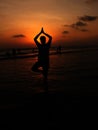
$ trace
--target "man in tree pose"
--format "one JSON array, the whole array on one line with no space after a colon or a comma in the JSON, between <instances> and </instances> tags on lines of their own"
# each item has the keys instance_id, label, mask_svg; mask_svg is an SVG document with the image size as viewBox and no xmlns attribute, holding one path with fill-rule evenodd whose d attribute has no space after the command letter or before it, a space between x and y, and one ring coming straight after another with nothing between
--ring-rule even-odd
<instances>
[{"instance_id":1,"label":"man in tree pose","mask_svg":"<svg viewBox=\"0 0 98 130\"><path fill-rule=\"evenodd\" d=\"M43 27L40 32L40 33L35 36L34 40L38 48L38 61L33 65L32 70L32 71L37 72L42 72L43 76L44 76L44 81L48 80L47 79L48 72L49 66L49 51L52 40L52 37L48 34L44 32ZM48 42L46 44L46 37L45 36L49 37L48 38ZM40 37L40 42L38 41L39 35ZM44 36L40 36L42 34L46 35ZM42 67L42 70L38 69L41 67Z\"/></svg>"}]
</instances>

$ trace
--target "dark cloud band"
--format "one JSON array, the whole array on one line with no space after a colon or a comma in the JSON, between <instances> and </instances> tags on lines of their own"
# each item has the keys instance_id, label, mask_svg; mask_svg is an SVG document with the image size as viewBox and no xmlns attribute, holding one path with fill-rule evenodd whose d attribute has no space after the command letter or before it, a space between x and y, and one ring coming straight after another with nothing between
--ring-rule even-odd
<instances>
[{"instance_id":1,"label":"dark cloud band","mask_svg":"<svg viewBox=\"0 0 98 130\"><path fill-rule=\"evenodd\" d=\"M91 4L97 2L98 2L98 0L87 0L85 1L87 4Z\"/></svg>"},{"instance_id":2,"label":"dark cloud band","mask_svg":"<svg viewBox=\"0 0 98 130\"><path fill-rule=\"evenodd\" d=\"M25 38L26 36L22 34L17 34L15 35L11 36L14 38Z\"/></svg>"},{"instance_id":3,"label":"dark cloud band","mask_svg":"<svg viewBox=\"0 0 98 130\"><path fill-rule=\"evenodd\" d=\"M70 31L64 31L61 33L66 34L70 33L68 32Z\"/></svg>"},{"instance_id":4,"label":"dark cloud band","mask_svg":"<svg viewBox=\"0 0 98 130\"><path fill-rule=\"evenodd\" d=\"M94 21L98 19L98 16L93 16L86 15L79 17L79 20L86 21L84 22L89 22Z\"/></svg>"}]
</instances>

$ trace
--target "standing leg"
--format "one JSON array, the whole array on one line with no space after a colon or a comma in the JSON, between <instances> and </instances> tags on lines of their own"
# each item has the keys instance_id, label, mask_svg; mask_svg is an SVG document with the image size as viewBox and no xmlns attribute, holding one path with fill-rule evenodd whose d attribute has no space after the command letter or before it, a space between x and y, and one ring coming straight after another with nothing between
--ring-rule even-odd
<instances>
[{"instance_id":1,"label":"standing leg","mask_svg":"<svg viewBox=\"0 0 98 130\"><path fill-rule=\"evenodd\" d=\"M48 66L43 66L43 71L44 81L46 82L47 81L48 73Z\"/></svg>"},{"instance_id":2,"label":"standing leg","mask_svg":"<svg viewBox=\"0 0 98 130\"><path fill-rule=\"evenodd\" d=\"M48 67L47 66L43 66L43 77L44 89L47 94L48 92L48 84L47 80L48 74Z\"/></svg>"}]
</instances>

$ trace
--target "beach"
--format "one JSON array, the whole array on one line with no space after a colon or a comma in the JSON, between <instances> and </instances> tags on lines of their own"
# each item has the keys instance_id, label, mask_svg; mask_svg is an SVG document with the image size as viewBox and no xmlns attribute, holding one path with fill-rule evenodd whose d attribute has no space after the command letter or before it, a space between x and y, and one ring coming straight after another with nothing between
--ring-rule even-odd
<instances>
[{"instance_id":1,"label":"beach","mask_svg":"<svg viewBox=\"0 0 98 130\"><path fill-rule=\"evenodd\" d=\"M97 57L98 53L97 49L81 49L83 50L73 51L67 51L63 53L59 54L54 54L50 55L50 68L49 68L47 84L44 83L42 74L33 72L31 70L32 65L37 61L37 57L20 58L15 59L3 60L0 61L0 106L2 121L3 126L16 129L19 128L27 128L29 129L34 127L36 123L40 125L40 127L48 127L55 128L60 125L65 123L65 125L74 121L74 117L76 116L78 122L80 115L89 113L89 109L91 114L91 109L93 104L93 108L92 110L97 109L97 103L96 105L97 100L98 90L97 85L98 87L98 59ZM46 86L49 89L46 92Z\"/></svg>"}]
</instances>

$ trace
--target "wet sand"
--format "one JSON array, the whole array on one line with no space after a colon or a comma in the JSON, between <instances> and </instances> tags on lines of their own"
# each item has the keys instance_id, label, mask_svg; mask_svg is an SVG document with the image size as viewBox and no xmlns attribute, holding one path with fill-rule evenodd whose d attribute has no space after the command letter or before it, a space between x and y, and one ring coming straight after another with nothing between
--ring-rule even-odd
<instances>
[{"instance_id":1,"label":"wet sand","mask_svg":"<svg viewBox=\"0 0 98 130\"><path fill-rule=\"evenodd\" d=\"M97 52L92 53L91 52L89 56L87 52L80 54L81 53L75 54L60 55L51 57L51 65L49 73L48 81L47 85L43 83L42 77L40 74L32 73L30 70L30 68L35 61L34 59L24 59L8 61L2 61L0 65L1 72L0 89L0 113L1 123L0 127L3 129L32 129L40 127L41 128L60 128L64 125L66 127L77 126L77 124L84 126L85 122L87 126L87 120L93 121L95 117L91 117L97 114L98 86L98 61L96 56ZM48 92L44 91L47 86L48 88ZM64 59L66 60L61 60Z\"/></svg>"},{"instance_id":2,"label":"wet sand","mask_svg":"<svg viewBox=\"0 0 98 130\"><path fill-rule=\"evenodd\" d=\"M90 82L89 87L89 89L87 85L86 87L86 82L84 82L85 88L82 86L77 83L73 82L65 88L65 91L54 91L56 92L50 91L46 92L43 88L43 91L38 92L34 94L33 92L29 90L27 92L27 90L23 92L10 89L5 93L1 92L0 97L1 102L0 109L1 123L1 127L5 128L16 129L25 129L23 128L30 129L34 129L36 126L36 129L40 127L41 129L44 128L48 128L46 129L53 128L61 128L64 124L67 127L71 128L71 124L78 126L75 124L80 124L84 125L87 119L91 121L95 120L91 117L97 114L97 104L98 100L97 95L98 90L97 87L98 84L96 80L97 85ZM43 85L39 87L45 87ZM65 84L64 86L62 85L61 87L65 87ZM82 84L83 86L83 81Z\"/></svg>"}]
</instances>

